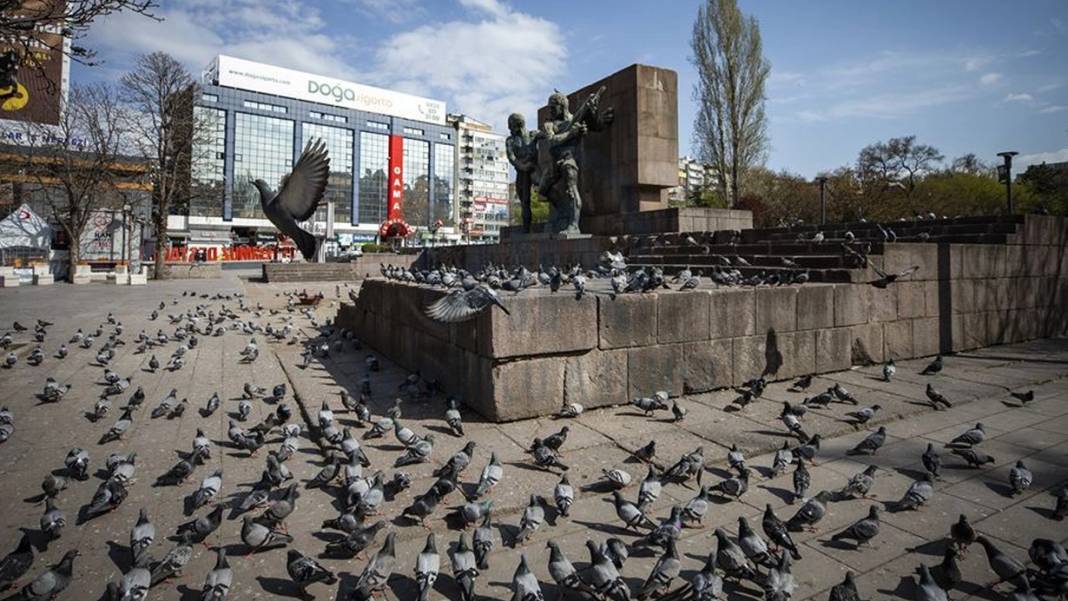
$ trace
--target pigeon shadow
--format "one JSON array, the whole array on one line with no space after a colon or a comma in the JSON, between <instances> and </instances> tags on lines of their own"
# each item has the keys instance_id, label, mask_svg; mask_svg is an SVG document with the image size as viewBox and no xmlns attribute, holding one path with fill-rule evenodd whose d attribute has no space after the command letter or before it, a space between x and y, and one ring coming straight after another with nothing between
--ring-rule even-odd
<instances>
[{"instance_id":1,"label":"pigeon shadow","mask_svg":"<svg viewBox=\"0 0 1068 601\"><path fill-rule=\"evenodd\" d=\"M131 551L129 547L110 540L106 542L108 547L107 554L109 558L121 573L125 573L131 566Z\"/></svg>"},{"instance_id":2,"label":"pigeon shadow","mask_svg":"<svg viewBox=\"0 0 1068 601\"><path fill-rule=\"evenodd\" d=\"M579 520L575 520L573 523L584 526L592 530L600 531L613 536L634 536L639 534L639 532L626 529L622 527L611 524L607 524L598 522L588 522Z\"/></svg>"},{"instance_id":3,"label":"pigeon shadow","mask_svg":"<svg viewBox=\"0 0 1068 601\"><path fill-rule=\"evenodd\" d=\"M1045 507L1033 506L1026 506L1026 510L1027 509L1047 519L1053 520L1055 515L1054 510Z\"/></svg>"},{"instance_id":4,"label":"pigeon shadow","mask_svg":"<svg viewBox=\"0 0 1068 601\"><path fill-rule=\"evenodd\" d=\"M1011 499L1014 496L1012 487L1004 483L985 481L984 485L994 493Z\"/></svg>"},{"instance_id":5,"label":"pigeon shadow","mask_svg":"<svg viewBox=\"0 0 1068 601\"><path fill-rule=\"evenodd\" d=\"M946 546L946 539L940 538L934 540L928 541L918 546L909 548L906 550L912 553L921 554L940 558L944 556Z\"/></svg>"},{"instance_id":6,"label":"pigeon shadow","mask_svg":"<svg viewBox=\"0 0 1068 601\"><path fill-rule=\"evenodd\" d=\"M794 491L774 486L760 485L759 488L767 491L784 502L789 504L793 502L795 499Z\"/></svg>"},{"instance_id":7,"label":"pigeon shadow","mask_svg":"<svg viewBox=\"0 0 1068 601\"><path fill-rule=\"evenodd\" d=\"M264 576L257 576L256 579L264 591L274 596L305 599L312 598L312 596L307 594L302 588L290 579L277 578Z\"/></svg>"},{"instance_id":8,"label":"pigeon shadow","mask_svg":"<svg viewBox=\"0 0 1068 601\"><path fill-rule=\"evenodd\" d=\"M877 592L887 595L910 600L916 598L916 594L917 588L915 580L910 576L901 576L896 587L892 589L877 589Z\"/></svg>"}]
</instances>

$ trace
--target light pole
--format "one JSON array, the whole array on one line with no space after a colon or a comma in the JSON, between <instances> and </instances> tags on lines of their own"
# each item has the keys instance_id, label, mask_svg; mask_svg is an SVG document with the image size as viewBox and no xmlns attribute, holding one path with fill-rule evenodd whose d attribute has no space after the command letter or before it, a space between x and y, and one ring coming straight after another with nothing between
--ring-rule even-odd
<instances>
[{"instance_id":1,"label":"light pole","mask_svg":"<svg viewBox=\"0 0 1068 601\"><path fill-rule=\"evenodd\" d=\"M827 221L826 202L826 194L825 196L827 177L825 176L819 176L814 179L819 184L820 192L820 226L825 225Z\"/></svg>"},{"instance_id":2,"label":"light pole","mask_svg":"<svg viewBox=\"0 0 1068 601\"><path fill-rule=\"evenodd\" d=\"M132 208L129 203L125 203L122 208L123 212L122 235L122 247L123 259L127 265L127 269L129 272L129 264L130 252L128 244L129 240L128 239L127 230L129 226L129 222L131 215ZM133 237L131 232L129 237Z\"/></svg>"},{"instance_id":3,"label":"light pole","mask_svg":"<svg viewBox=\"0 0 1068 601\"><path fill-rule=\"evenodd\" d=\"M1011 178L1012 158L1019 153L1015 151L998 152L998 156L1003 157L1003 164L998 167L998 179L1006 184L1006 190L1008 213L1010 214L1014 213L1014 205L1012 195L1012 183Z\"/></svg>"}]
</instances>

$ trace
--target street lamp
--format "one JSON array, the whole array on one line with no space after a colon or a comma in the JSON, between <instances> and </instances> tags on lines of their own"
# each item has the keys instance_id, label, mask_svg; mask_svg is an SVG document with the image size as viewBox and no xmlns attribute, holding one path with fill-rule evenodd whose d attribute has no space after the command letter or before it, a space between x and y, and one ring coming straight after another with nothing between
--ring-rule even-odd
<instances>
[{"instance_id":1,"label":"street lamp","mask_svg":"<svg viewBox=\"0 0 1068 601\"><path fill-rule=\"evenodd\" d=\"M1003 157L1003 164L997 167L999 181L1006 184L1007 205L1009 214L1014 213L1014 207L1012 195L1011 168L1012 170L1012 158L1019 153L1015 151L998 152L998 156Z\"/></svg>"},{"instance_id":2,"label":"street lamp","mask_svg":"<svg viewBox=\"0 0 1068 601\"><path fill-rule=\"evenodd\" d=\"M819 184L820 190L820 226L825 225L827 221L826 204L826 198L825 194L827 178L826 176L819 176L814 179Z\"/></svg>"}]
</instances>

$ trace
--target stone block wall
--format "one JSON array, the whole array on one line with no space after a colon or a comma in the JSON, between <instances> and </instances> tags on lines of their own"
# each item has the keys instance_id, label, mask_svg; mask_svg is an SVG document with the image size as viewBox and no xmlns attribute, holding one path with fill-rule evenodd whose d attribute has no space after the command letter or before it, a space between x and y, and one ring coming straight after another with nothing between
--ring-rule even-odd
<instances>
[{"instance_id":1,"label":"stone block wall","mask_svg":"<svg viewBox=\"0 0 1068 601\"><path fill-rule=\"evenodd\" d=\"M913 276L881 290L864 283L814 284L776 288L734 288L624 295L589 294L577 300L571 292L554 294L542 288L501 296L511 315L494 308L463 324L444 325L428 319L423 310L445 291L375 280L364 282L357 304L342 306L336 323L353 329L366 343L407 368L419 368L491 420L506 421L552 414L569 401L592 407L617 404L661 389L675 395L733 386L763 375L776 380L849 368L852 364L918 357L1068 333L1068 232L1064 219L1028 216L1022 233L1010 245L887 244L883 256L874 258L891 271L921 265Z\"/></svg>"}]
</instances>

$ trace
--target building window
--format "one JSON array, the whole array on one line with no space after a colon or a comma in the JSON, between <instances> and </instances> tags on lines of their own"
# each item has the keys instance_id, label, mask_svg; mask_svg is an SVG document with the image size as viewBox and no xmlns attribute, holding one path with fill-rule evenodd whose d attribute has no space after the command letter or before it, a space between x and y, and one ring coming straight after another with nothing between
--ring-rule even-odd
<instances>
[{"instance_id":1,"label":"building window","mask_svg":"<svg viewBox=\"0 0 1068 601\"><path fill-rule=\"evenodd\" d=\"M217 102L219 99L218 95L205 93L201 97L203 101L212 102Z\"/></svg>"},{"instance_id":2,"label":"building window","mask_svg":"<svg viewBox=\"0 0 1068 601\"><path fill-rule=\"evenodd\" d=\"M206 134L197 140L191 159L191 196L188 207L189 215L203 217L223 217L223 211L225 180L224 176L226 112L215 108L196 106L193 110L198 129Z\"/></svg>"},{"instance_id":3,"label":"building window","mask_svg":"<svg viewBox=\"0 0 1068 601\"><path fill-rule=\"evenodd\" d=\"M359 170L360 174L358 204L358 222L362 224L380 224L386 220L386 194L388 186L389 150L389 135L361 131L360 136Z\"/></svg>"},{"instance_id":4,"label":"building window","mask_svg":"<svg viewBox=\"0 0 1068 601\"><path fill-rule=\"evenodd\" d=\"M243 107L271 112L282 113L287 113L287 108L284 106L248 100L243 101Z\"/></svg>"},{"instance_id":5,"label":"building window","mask_svg":"<svg viewBox=\"0 0 1068 601\"><path fill-rule=\"evenodd\" d=\"M450 141L451 139L451 134L449 133L439 133L439 137L441 140Z\"/></svg>"},{"instance_id":6,"label":"building window","mask_svg":"<svg viewBox=\"0 0 1068 601\"><path fill-rule=\"evenodd\" d=\"M425 227L431 224L429 201L429 143L425 141L403 138L403 151L404 193L403 208L405 219L408 223L414 226Z\"/></svg>"},{"instance_id":7,"label":"building window","mask_svg":"<svg viewBox=\"0 0 1068 601\"><path fill-rule=\"evenodd\" d=\"M324 201L329 200L334 202L335 223L349 224L351 220L351 204L353 185L353 156L352 151L354 135L351 130L305 122L303 126L303 143L305 147L312 139L321 138L326 145L330 162L330 171L327 188L324 197ZM326 202L322 202L315 216L316 221L325 222L327 215Z\"/></svg>"},{"instance_id":8,"label":"building window","mask_svg":"<svg viewBox=\"0 0 1068 601\"><path fill-rule=\"evenodd\" d=\"M369 128L381 130L385 131L389 131L390 127L387 123L378 122L374 121L367 121L366 124Z\"/></svg>"},{"instance_id":9,"label":"building window","mask_svg":"<svg viewBox=\"0 0 1068 601\"><path fill-rule=\"evenodd\" d=\"M422 136L426 134L423 129L408 127L404 127L403 130L404 133L409 135Z\"/></svg>"},{"instance_id":10,"label":"building window","mask_svg":"<svg viewBox=\"0 0 1068 601\"><path fill-rule=\"evenodd\" d=\"M439 220L446 226L454 225L454 147L450 144L434 144L434 203L432 207L430 218L432 223Z\"/></svg>"},{"instance_id":11,"label":"building window","mask_svg":"<svg viewBox=\"0 0 1068 601\"><path fill-rule=\"evenodd\" d=\"M236 112L233 217L264 219L261 209L259 193L249 179L262 179L276 192L283 178L291 171L293 164L293 121L277 118Z\"/></svg>"},{"instance_id":12,"label":"building window","mask_svg":"<svg viewBox=\"0 0 1068 601\"><path fill-rule=\"evenodd\" d=\"M324 113L317 111L310 111L309 114L311 118L319 119L329 121L340 123L347 123L348 119L347 117L336 115Z\"/></svg>"}]
</instances>

